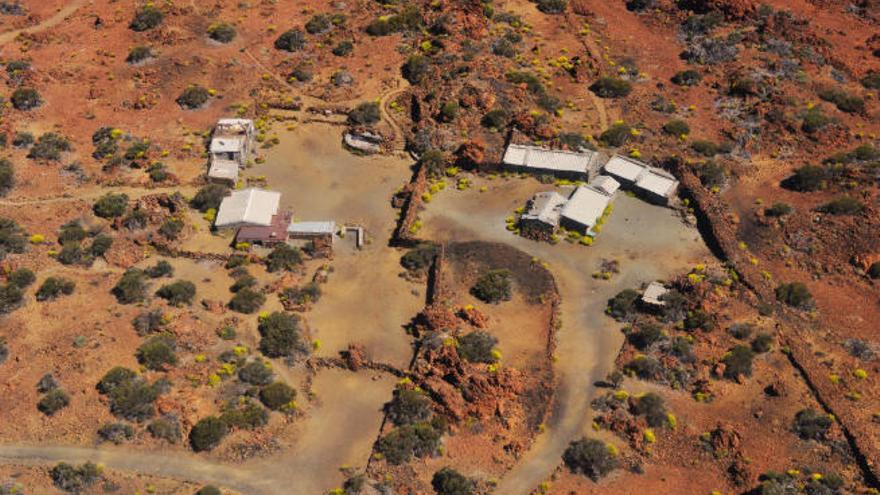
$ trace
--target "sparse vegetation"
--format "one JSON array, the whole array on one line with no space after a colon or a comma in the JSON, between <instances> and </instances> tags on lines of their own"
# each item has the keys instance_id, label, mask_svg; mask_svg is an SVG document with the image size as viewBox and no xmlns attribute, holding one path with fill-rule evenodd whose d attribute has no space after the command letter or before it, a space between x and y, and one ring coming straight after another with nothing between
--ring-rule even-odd
<instances>
[{"instance_id":1,"label":"sparse vegetation","mask_svg":"<svg viewBox=\"0 0 880 495\"><path fill-rule=\"evenodd\" d=\"M200 189L193 198L190 203L192 207L204 213L211 209L217 210L224 197L225 197L231 192L227 187L219 184L208 184Z\"/></svg>"},{"instance_id":2,"label":"sparse vegetation","mask_svg":"<svg viewBox=\"0 0 880 495\"><path fill-rule=\"evenodd\" d=\"M193 427L189 435L190 444L195 452L209 451L217 447L228 432L228 428L225 422L216 416L208 416L198 421Z\"/></svg>"},{"instance_id":3,"label":"sparse vegetation","mask_svg":"<svg viewBox=\"0 0 880 495\"><path fill-rule=\"evenodd\" d=\"M151 337L138 348L136 355L139 363L151 370L163 370L168 368L177 364L178 360L175 352L177 347L176 340L169 334L160 334Z\"/></svg>"},{"instance_id":4,"label":"sparse vegetation","mask_svg":"<svg viewBox=\"0 0 880 495\"><path fill-rule=\"evenodd\" d=\"M39 301L53 300L62 295L68 295L72 294L75 288L75 283L71 280L61 277L48 277L41 285L36 294L36 299Z\"/></svg>"},{"instance_id":5,"label":"sparse vegetation","mask_svg":"<svg viewBox=\"0 0 880 495\"><path fill-rule=\"evenodd\" d=\"M15 90L10 97L10 101L16 110L25 111L30 111L42 105L43 101L39 93L36 89L27 87L22 87Z\"/></svg>"},{"instance_id":6,"label":"sparse vegetation","mask_svg":"<svg viewBox=\"0 0 880 495\"><path fill-rule=\"evenodd\" d=\"M348 122L355 125L371 125L377 123L380 119L381 116L378 102L363 102L348 113Z\"/></svg>"},{"instance_id":7,"label":"sparse vegetation","mask_svg":"<svg viewBox=\"0 0 880 495\"><path fill-rule=\"evenodd\" d=\"M287 31L278 37L274 43L275 49L291 52L295 52L303 49L306 44L306 39L305 34L302 30L294 28Z\"/></svg>"},{"instance_id":8,"label":"sparse vegetation","mask_svg":"<svg viewBox=\"0 0 880 495\"><path fill-rule=\"evenodd\" d=\"M798 282L786 283L781 284L775 289L775 293L777 300L795 308L806 309L812 306L813 302L812 296L805 284Z\"/></svg>"},{"instance_id":9,"label":"sparse vegetation","mask_svg":"<svg viewBox=\"0 0 880 495\"><path fill-rule=\"evenodd\" d=\"M209 38L220 43L230 43L235 39L237 32L233 25L225 22L221 22L210 25L207 31Z\"/></svg>"},{"instance_id":10,"label":"sparse vegetation","mask_svg":"<svg viewBox=\"0 0 880 495\"><path fill-rule=\"evenodd\" d=\"M62 409L66 407L70 404L70 398L67 392L60 388L56 388L45 394L39 401L37 407L39 411L48 416L52 416Z\"/></svg>"},{"instance_id":11,"label":"sparse vegetation","mask_svg":"<svg viewBox=\"0 0 880 495\"><path fill-rule=\"evenodd\" d=\"M614 77L604 76L591 85L589 89L597 95L603 98L623 98L629 95L632 90L632 84L625 80Z\"/></svg>"},{"instance_id":12,"label":"sparse vegetation","mask_svg":"<svg viewBox=\"0 0 880 495\"><path fill-rule=\"evenodd\" d=\"M87 462L79 466L74 466L64 462L60 462L50 470L50 475L55 486L59 489L66 492L78 494L83 493L97 483L102 477L101 470L95 463Z\"/></svg>"},{"instance_id":13,"label":"sparse vegetation","mask_svg":"<svg viewBox=\"0 0 880 495\"><path fill-rule=\"evenodd\" d=\"M261 293L249 288L243 288L243 289L236 291L232 299L230 300L229 307L234 311L245 314L252 314L259 310L266 301L266 297Z\"/></svg>"},{"instance_id":14,"label":"sparse vegetation","mask_svg":"<svg viewBox=\"0 0 880 495\"><path fill-rule=\"evenodd\" d=\"M749 377L752 373L752 362L754 357L754 353L751 348L743 345L738 345L725 354L721 361L725 366L723 374L727 378L736 380L741 376Z\"/></svg>"},{"instance_id":15,"label":"sparse vegetation","mask_svg":"<svg viewBox=\"0 0 880 495\"><path fill-rule=\"evenodd\" d=\"M608 301L607 313L612 317L618 320L624 321L629 320L637 313L637 302L639 298L639 293L632 289L625 289Z\"/></svg>"},{"instance_id":16,"label":"sparse vegetation","mask_svg":"<svg viewBox=\"0 0 880 495\"><path fill-rule=\"evenodd\" d=\"M211 95L207 89L199 85L190 85L185 89L176 100L176 101L181 108L188 110L195 110L204 107L210 99Z\"/></svg>"},{"instance_id":17,"label":"sparse vegetation","mask_svg":"<svg viewBox=\"0 0 880 495\"><path fill-rule=\"evenodd\" d=\"M129 26L133 31L140 32L146 31L158 27L162 22L164 18L164 14L158 8L151 4L148 4L137 10Z\"/></svg>"},{"instance_id":18,"label":"sparse vegetation","mask_svg":"<svg viewBox=\"0 0 880 495\"><path fill-rule=\"evenodd\" d=\"M292 356L298 354L306 353L308 349L301 335L298 318L291 314L280 312L275 312L261 319L258 329L261 336L260 349L266 356L275 358Z\"/></svg>"},{"instance_id":19,"label":"sparse vegetation","mask_svg":"<svg viewBox=\"0 0 880 495\"><path fill-rule=\"evenodd\" d=\"M271 273L283 270L291 271L298 266L302 264L303 260L303 256L300 249L284 243L277 245L267 256L266 259L267 270Z\"/></svg>"},{"instance_id":20,"label":"sparse vegetation","mask_svg":"<svg viewBox=\"0 0 880 495\"><path fill-rule=\"evenodd\" d=\"M492 363L498 360L494 352L493 352L498 342L497 338L484 331L478 330L469 333L460 338L458 342L458 352L461 357L467 361L475 363Z\"/></svg>"},{"instance_id":21,"label":"sparse vegetation","mask_svg":"<svg viewBox=\"0 0 880 495\"><path fill-rule=\"evenodd\" d=\"M111 291L119 303L124 304L130 304L140 302L146 298L147 292L147 286L146 282L147 276L144 272L138 269L133 268L126 271Z\"/></svg>"},{"instance_id":22,"label":"sparse vegetation","mask_svg":"<svg viewBox=\"0 0 880 495\"><path fill-rule=\"evenodd\" d=\"M274 382L262 388L259 393L260 401L268 408L277 411L289 407L296 397L296 390L285 383L281 382Z\"/></svg>"},{"instance_id":23,"label":"sparse vegetation","mask_svg":"<svg viewBox=\"0 0 880 495\"><path fill-rule=\"evenodd\" d=\"M797 413L794 419L793 428L794 432L803 439L820 441L826 439L833 423L830 417L826 414L822 414L811 408L801 410Z\"/></svg>"},{"instance_id":24,"label":"sparse vegetation","mask_svg":"<svg viewBox=\"0 0 880 495\"><path fill-rule=\"evenodd\" d=\"M127 57L126 62L130 64L138 64L154 57L154 55L151 48L147 46L142 45L138 45L131 48Z\"/></svg>"},{"instance_id":25,"label":"sparse vegetation","mask_svg":"<svg viewBox=\"0 0 880 495\"><path fill-rule=\"evenodd\" d=\"M434 473L431 482L432 487L438 495L472 495L474 492L474 482L454 469L445 467Z\"/></svg>"},{"instance_id":26,"label":"sparse vegetation","mask_svg":"<svg viewBox=\"0 0 880 495\"><path fill-rule=\"evenodd\" d=\"M178 280L173 283L162 286L156 293L157 296L166 300L173 306L181 306L185 304L191 304L196 292L196 287L192 282L184 280Z\"/></svg>"},{"instance_id":27,"label":"sparse vegetation","mask_svg":"<svg viewBox=\"0 0 880 495\"><path fill-rule=\"evenodd\" d=\"M421 422L398 427L378 440L377 449L391 465L398 465L408 462L412 457L423 458L434 454L437 450L443 433L446 427L441 418L435 417L431 422Z\"/></svg>"},{"instance_id":28,"label":"sparse vegetation","mask_svg":"<svg viewBox=\"0 0 880 495\"><path fill-rule=\"evenodd\" d=\"M599 440L583 438L571 443L563 454L563 460L568 468L574 473L582 474L596 482L618 467L618 461L611 453L606 445Z\"/></svg>"},{"instance_id":29,"label":"sparse vegetation","mask_svg":"<svg viewBox=\"0 0 880 495\"><path fill-rule=\"evenodd\" d=\"M828 213L834 215L855 215L861 213L865 207L861 202L850 196L842 195L820 206L818 210L824 213Z\"/></svg>"},{"instance_id":30,"label":"sparse vegetation","mask_svg":"<svg viewBox=\"0 0 880 495\"><path fill-rule=\"evenodd\" d=\"M8 159L2 158L0 161L0 197L5 196L13 187L15 183L15 176L13 164Z\"/></svg>"},{"instance_id":31,"label":"sparse vegetation","mask_svg":"<svg viewBox=\"0 0 880 495\"><path fill-rule=\"evenodd\" d=\"M388 419L397 426L403 426L429 420L432 416L433 412L431 405L431 400L423 393L419 391L407 388L398 388L395 392L392 401L387 404L385 408Z\"/></svg>"},{"instance_id":32,"label":"sparse vegetation","mask_svg":"<svg viewBox=\"0 0 880 495\"><path fill-rule=\"evenodd\" d=\"M496 269L488 272L480 277L471 289L471 293L480 300L487 303L495 304L512 299L512 275L509 270L501 269Z\"/></svg>"},{"instance_id":33,"label":"sparse vegetation","mask_svg":"<svg viewBox=\"0 0 880 495\"><path fill-rule=\"evenodd\" d=\"M124 194L107 193L95 202L92 209L96 216L103 218L110 219L120 217L124 215L128 208L128 196Z\"/></svg>"}]
</instances>

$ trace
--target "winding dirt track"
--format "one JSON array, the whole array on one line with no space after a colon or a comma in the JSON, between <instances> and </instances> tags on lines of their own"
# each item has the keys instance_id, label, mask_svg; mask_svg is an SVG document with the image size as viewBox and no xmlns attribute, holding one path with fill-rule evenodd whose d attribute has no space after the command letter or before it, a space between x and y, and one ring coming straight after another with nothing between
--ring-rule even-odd
<instances>
[{"instance_id":1,"label":"winding dirt track","mask_svg":"<svg viewBox=\"0 0 880 495\"><path fill-rule=\"evenodd\" d=\"M0 33L0 45L8 43L16 39L21 34L30 34L42 31L48 29L57 25L71 15L78 9L85 4L88 0L74 0L60 10L54 15L37 25L26 28Z\"/></svg>"}]
</instances>

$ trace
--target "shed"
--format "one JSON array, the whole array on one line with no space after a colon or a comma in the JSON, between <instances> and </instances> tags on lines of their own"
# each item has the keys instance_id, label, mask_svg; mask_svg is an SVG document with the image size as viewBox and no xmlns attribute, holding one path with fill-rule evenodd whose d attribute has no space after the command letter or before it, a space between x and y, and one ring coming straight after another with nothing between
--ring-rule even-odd
<instances>
[{"instance_id":1,"label":"shed","mask_svg":"<svg viewBox=\"0 0 880 495\"><path fill-rule=\"evenodd\" d=\"M287 228L291 221L292 215L290 211L284 211L272 216L271 222L269 226L255 225L245 225L240 228L236 235L236 242L244 242L254 244L261 244L265 246L271 246L287 241L288 237Z\"/></svg>"},{"instance_id":2,"label":"shed","mask_svg":"<svg viewBox=\"0 0 880 495\"><path fill-rule=\"evenodd\" d=\"M548 240L556 231L559 225L561 212L567 200L564 196L554 191L537 193L529 202L526 211L520 218L520 233L525 237L540 240Z\"/></svg>"},{"instance_id":3,"label":"shed","mask_svg":"<svg viewBox=\"0 0 880 495\"><path fill-rule=\"evenodd\" d=\"M294 222L289 224L287 228L288 234L290 239L304 239L327 238L332 239L337 230L335 221L306 221L304 222Z\"/></svg>"},{"instance_id":4,"label":"shed","mask_svg":"<svg viewBox=\"0 0 880 495\"><path fill-rule=\"evenodd\" d=\"M605 175L600 175L593 180L590 184L592 187L609 196L613 196L620 187L620 183L612 177Z\"/></svg>"},{"instance_id":5,"label":"shed","mask_svg":"<svg viewBox=\"0 0 880 495\"><path fill-rule=\"evenodd\" d=\"M233 192L223 199L218 210L215 222L216 228L232 228L246 225L267 226L272 225L272 218L278 213L281 195L279 192L267 191L255 188L249 188Z\"/></svg>"},{"instance_id":6,"label":"shed","mask_svg":"<svg viewBox=\"0 0 880 495\"><path fill-rule=\"evenodd\" d=\"M503 159L503 165L507 168L521 172L552 175L565 178L588 181L596 176L606 156L598 152L588 150L579 152L560 150L555 150L526 145L510 144L506 149Z\"/></svg>"},{"instance_id":7,"label":"shed","mask_svg":"<svg viewBox=\"0 0 880 495\"><path fill-rule=\"evenodd\" d=\"M233 161L216 159L212 161L208 174L209 179L215 182L219 182L233 185L237 183L239 175L239 164Z\"/></svg>"},{"instance_id":8,"label":"shed","mask_svg":"<svg viewBox=\"0 0 880 495\"><path fill-rule=\"evenodd\" d=\"M643 162L619 155L614 155L604 166L605 173L616 179L621 183L627 185L634 185L649 166Z\"/></svg>"},{"instance_id":9,"label":"shed","mask_svg":"<svg viewBox=\"0 0 880 495\"><path fill-rule=\"evenodd\" d=\"M678 187L679 183L672 175L662 170L654 168L650 168L641 176L635 184L636 192L640 194L648 200L660 204L667 204L670 198L674 196Z\"/></svg>"},{"instance_id":10,"label":"shed","mask_svg":"<svg viewBox=\"0 0 880 495\"><path fill-rule=\"evenodd\" d=\"M561 223L566 229L578 231L582 233L586 233L596 224L598 219L602 216L611 199L608 195L590 186L581 186L576 189L562 209L561 214Z\"/></svg>"},{"instance_id":11,"label":"shed","mask_svg":"<svg viewBox=\"0 0 880 495\"><path fill-rule=\"evenodd\" d=\"M657 281L652 281L646 288L643 293L641 298L644 303L654 306L665 306L665 301L661 299L665 294L669 293L669 289L667 288L661 283Z\"/></svg>"}]
</instances>

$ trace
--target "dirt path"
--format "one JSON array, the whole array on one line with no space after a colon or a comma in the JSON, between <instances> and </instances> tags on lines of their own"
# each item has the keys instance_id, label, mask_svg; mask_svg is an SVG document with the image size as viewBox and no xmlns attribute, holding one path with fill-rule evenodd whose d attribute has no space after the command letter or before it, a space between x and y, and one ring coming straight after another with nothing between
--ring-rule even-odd
<instances>
[{"instance_id":1,"label":"dirt path","mask_svg":"<svg viewBox=\"0 0 880 495\"><path fill-rule=\"evenodd\" d=\"M388 92L381 96L379 105L382 118L388 123L395 135L393 142L395 152L403 152L405 148L405 135L401 126L397 121L395 116L388 109L388 105L400 95L409 89L409 85L405 84L404 86Z\"/></svg>"},{"instance_id":2,"label":"dirt path","mask_svg":"<svg viewBox=\"0 0 880 495\"><path fill-rule=\"evenodd\" d=\"M164 193L169 194L177 192L184 194L190 194L196 192L196 187L191 185L181 185L177 186L172 186L152 188L137 187L133 186L113 187L104 188L100 186L94 189L82 191L75 194L66 193L58 196L5 200L0 200L0 207L5 206L13 207L40 204L71 202L87 200L94 200L108 193L123 193L128 195L130 199L138 199L147 195Z\"/></svg>"},{"instance_id":3,"label":"dirt path","mask_svg":"<svg viewBox=\"0 0 880 495\"><path fill-rule=\"evenodd\" d=\"M88 0L75 0L60 10L54 15L37 25L26 28L0 33L0 46L15 40L20 34L29 33L36 33L48 29L57 25L71 15L78 9L85 4Z\"/></svg>"}]
</instances>

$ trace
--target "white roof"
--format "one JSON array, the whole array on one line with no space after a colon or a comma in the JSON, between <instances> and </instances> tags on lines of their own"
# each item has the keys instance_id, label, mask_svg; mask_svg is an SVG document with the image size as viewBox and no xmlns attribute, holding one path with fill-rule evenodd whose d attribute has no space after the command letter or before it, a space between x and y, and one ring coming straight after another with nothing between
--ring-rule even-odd
<instances>
[{"instance_id":1,"label":"white roof","mask_svg":"<svg viewBox=\"0 0 880 495\"><path fill-rule=\"evenodd\" d=\"M666 303L660 298L670 291L660 282L654 281L649 284L644 291L642 296L642 300L648 303L656 305L663 305Z\"/></svg>"},{"instance_id":2,"label":"white roof","mask_svg":"<svg viewBox=\"0 0 880 495\"><path fill-rule=\"evenodd\" d=\"M242 136L232 136L230 137L214 137L211 142L210 149L211 153L217 153L240 152L245 148L245 138Z\"/></svg>"},{"instance_id":3,"label":"white roof","mask_svg":"<svg viewBox=\"0 0 880 495\"><path fill-rule=\"evenodd\" d=\"M562 208L566 202L566 198L557 192L553 191L537 193L531 201L529 209L522 217L525 219L535 219L542 222L554 225L558 224Z\"/></svg>"},{"instance_id":4,"label":"white roof","mask_svg":"<svg viewBox=\"0 0 880 495\"><path fill-rule=\"evenodd\" d=\"M249 119L233 118L223 118L218 120L217 125L220 126L245 126L245 127L253 125L253 121Z\"/></svg>"},{"instance_id":5,"label":"white roof","mask_svg":"<svg viewBox=\"0 0 880 495\"><path fill-rule=\"evenodd\" d=\"M590 184L590 185L604 193L610 196L614 194L620 187L620 183L613 178L606 175L602 175L595 178Z\"/></svg>"},{"instance_id":6,"label":"white roof","mask_svg":"<svg viewBox=\"0 0 880 495\"><path fill-rule=\"evenodd\" d=\"M219 119L214 132L229 134L246 134L254 132L254 125L253 121L248 119L229 118Z\"/></svg>"},{"instance_id":7,"label":"white roof","mask_svg":"<svg viewBox=\"0 0 880 495\"><path fill-rule=\"evenodd\" d=\"M505 152L503 163L508 165L539 169L586 174L590 169L598 165L600 154L592 151L580 152L547 149L531 146L510 144Z\"/></svg>"},{"instance_id":8,"label":"white roof","mask_svg":"<svg viewBox=\"0 0 880 495\"><path fill-rule=\"evenodd\" d=\"M662 171L655 169L649 169L646 173L641 176L635 184L636 187L650 192L662 197L668 197L672 194L678 185L678 181Z\"/></svg>"},{"instance_id":9,"label":"white roof","mask_svg":"<svg viewBox=\"0 0 880 495\"><path fill-rule=\"evenodd\" d=\"M208 174L209 178L228 180L235 182L238 180L239 166L237 162L228 160L222 160L216 159L212 161Z\"/></svg>"},{"instance_id":10,"label":"white roof","mask_svg":"<svg viewBox=\"0 0 880 495\"><path fill-rule=\"evenodd\" d=\"M631 182L637 181L639 177L649 166L642 162L619 155L615 155L604 166L606 173L619 177Z\"/></svg>"},{"instance_id":11,"label":"white roof","mask_svg":"<svg viewBox=\"0 0 880 495\"><path fill-rule=\"evenodd\" d=\"M563 208L561 212L561 216L576 222L589 228L595 225L596 221L603 213L605 209L611 200L611 197L589 186L581 186L576 189Z\"/></svg>"},{"instance_id":12,"label":"white roof","mask_svg":"<svg viewBox=\"0 0 880 495\"><path fill-rule=\"evenodd\" d=\"M308 221L304 222L294 222L289 225L287 230L289 233L312 234L334 234L336 231L336 223L333 221Z\"/></svg>"},{"instance_id":13,"label":"white roof","mask_svg":"<svg viewBox=\"0 0 880 495\"><path fill-rule=\"evenodd\" d=\"M215 221L215 226L219 227L243 224L266 226L271 225L272 217L277 213L282 193L252 188L236 191L222 200Z\"/></svg>"}]
</instances>

